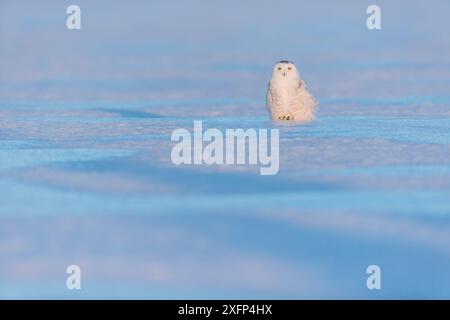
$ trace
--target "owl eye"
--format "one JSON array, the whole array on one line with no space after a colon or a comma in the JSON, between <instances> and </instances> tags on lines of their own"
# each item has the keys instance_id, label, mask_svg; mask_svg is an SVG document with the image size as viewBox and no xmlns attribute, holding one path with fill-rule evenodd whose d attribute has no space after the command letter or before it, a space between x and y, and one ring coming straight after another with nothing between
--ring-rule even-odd
<instances>
[{"instance_id":1,"label":"owl eye","mask_svg":"<svg viewBox=\"0 0 450 320\"><path fill-rule=\"evenodd\" d=\"M282 68L281 67L277 67L278 70L282 70Z\"/></svg>"},{"instance_id":2,"label":"owl eye","mask_svg":"<svg viewBox=\"0 0 450 320\"><path fill-rule=\"evenodd\" d=\"M288 67L288 70L292 70L292 67Z\"/></svg>"}]
</instances>

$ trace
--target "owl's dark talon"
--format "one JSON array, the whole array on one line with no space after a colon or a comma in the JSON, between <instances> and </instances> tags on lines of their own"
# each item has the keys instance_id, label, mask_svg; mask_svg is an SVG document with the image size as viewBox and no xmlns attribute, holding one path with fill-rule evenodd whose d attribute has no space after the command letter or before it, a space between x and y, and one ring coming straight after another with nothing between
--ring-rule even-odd
<instances>
[{"instance_id":1,"label":"owl's dark talon","mask_svg":"<svg viewBox=\"0 0 450 320\"><path fill-rule=\"evenodd\" d=\"M292 116L280 116L276 118L279 120L294 120L294 117Z\"/></svg>"}]
</instances>

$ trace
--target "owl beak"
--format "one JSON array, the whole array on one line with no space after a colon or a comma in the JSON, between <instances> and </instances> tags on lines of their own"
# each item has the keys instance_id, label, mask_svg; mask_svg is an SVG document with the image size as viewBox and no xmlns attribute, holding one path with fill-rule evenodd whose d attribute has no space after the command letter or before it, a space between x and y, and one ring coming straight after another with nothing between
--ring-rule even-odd
<instances>
[{"instance_id":1,"label":"owl beak","mask_svg":"<svg viewBox=\"0 0 450 320\"><path fill-rule=\"evenodd\" d=\"M284 77L286 76L286 72L284 72L282 73Z\"/></svg>"}]
</instances>

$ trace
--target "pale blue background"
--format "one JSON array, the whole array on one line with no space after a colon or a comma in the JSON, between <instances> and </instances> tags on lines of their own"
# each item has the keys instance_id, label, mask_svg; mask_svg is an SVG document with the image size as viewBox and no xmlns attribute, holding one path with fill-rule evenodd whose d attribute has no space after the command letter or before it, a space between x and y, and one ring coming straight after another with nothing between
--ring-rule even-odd
<instances>
[{"instance_id":1,"label":"pale blue background","mask_svg":"<svg viewBox=\"0 0 450 320\"><path fill-rule=\"evenodd\" d=\"M376 1L382 9L382 30L370 31L366 28L366 9L370 1L75 1L82 8L82 31L70 31L65 28L66 8L72 1L0 1L0 298L450 298L450 26L448 1ZM194 120L204 120L204 127L231 128L280 128L280 173L275 176L259 176L256 166L209 167L205 166L176 167L170 162L171 131L182 126L192 130ZM295 61L320 105L317 122L305 126L272 124L265 109L265 92L273 63L284 58ZM75 292L65 289L65 267L77 263L82 269L82 291ZM382 269L382 291L371 291L366 288L366 266L377 263Z\"/></svg>"}]
</instances>

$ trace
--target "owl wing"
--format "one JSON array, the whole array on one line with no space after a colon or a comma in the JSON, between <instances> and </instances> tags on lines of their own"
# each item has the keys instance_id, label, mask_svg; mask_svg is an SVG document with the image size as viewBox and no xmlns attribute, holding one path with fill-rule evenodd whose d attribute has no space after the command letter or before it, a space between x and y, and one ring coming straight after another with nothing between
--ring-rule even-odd
<instances>
[{"instance_id":1,"label":"owl wing","mask_svg":"<svg viewBox=\"0 0 450 320\"><path fill-rule=\"evenodd\" d=\"M306 84L304 80L300 80L298 84L297 90L296 91L296 95L301 95L303 90L306 90Z\"/></svg>"},{"instance_id":2,"label":"owl wing","mask_svg":"<svg viewBox=\"0 0 450 320\"><path fill-rule=\"evenodd\" d=\"M295 94L296 96L294 100L295 104L294 108L296 116L295 114L296 119L301 120L313 120L315 111L316 102L314 98L307 89L307 86L304 80L300 80Z\"/></svg>"},{"instance_id":3,"label":"owl wing","mask_svg":"<svg viewBox=\"0 0 450 320\"><path fill-rule=\"evenodd\" d=\"M280 104L280 96L278 92L272 87L270 83L268 84L267 97L267 106L268 110L271 114L272 116L275 112L276 113L277 106L281 105Z\"/></svg>"}]
</instances>

